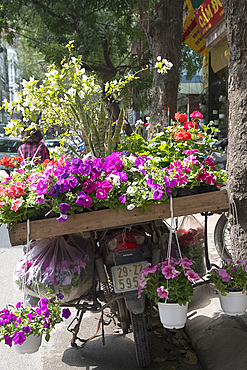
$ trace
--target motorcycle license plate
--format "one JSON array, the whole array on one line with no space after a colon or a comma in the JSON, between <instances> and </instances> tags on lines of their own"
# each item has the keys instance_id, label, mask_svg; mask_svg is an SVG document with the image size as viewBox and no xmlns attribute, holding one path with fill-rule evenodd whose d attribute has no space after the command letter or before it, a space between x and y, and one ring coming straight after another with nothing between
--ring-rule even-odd
<instances>
[{"instance_id":1,"label":"motorcycle license plate","mask_svg":"<svg viewBox=\"0 0 247 370\"><path fill-rule=\"evenodd\" d=\"M112 268L112 272L114 288L115 293L119 293L128 291L137 290L139 282L140 282L140 273L142 269L146 266L147 262L143 261L139 262L138 262L130 264L114 266Z\"/></svg>"}]
</instances>

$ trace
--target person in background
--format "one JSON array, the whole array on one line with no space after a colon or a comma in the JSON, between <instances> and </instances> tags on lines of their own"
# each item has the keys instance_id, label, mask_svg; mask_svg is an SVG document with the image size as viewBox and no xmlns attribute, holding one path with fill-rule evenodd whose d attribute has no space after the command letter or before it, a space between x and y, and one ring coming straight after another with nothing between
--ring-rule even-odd
<instances>
[{"instance_id":1,"label":"person in background","mask_svg":"<svg viewBox=\"0 0 247 370\"><path fill-rule=\"evenodd\" d=\"M31 162L35 164L42 163L45 159L49 159L49 151L47 147L43 141L42 142L43 136L41 130L33 127L29 127L25 129L24 129L21 134L22 140L24 142L18 149L18 155L22 157L24 159L23 160L20 165L24 165Z\"/></svg>"}]
</instances>

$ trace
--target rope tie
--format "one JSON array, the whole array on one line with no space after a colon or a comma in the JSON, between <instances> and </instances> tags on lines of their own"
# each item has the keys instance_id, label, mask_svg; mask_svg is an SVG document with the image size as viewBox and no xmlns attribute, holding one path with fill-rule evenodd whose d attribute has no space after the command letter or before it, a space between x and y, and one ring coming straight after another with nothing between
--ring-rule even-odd
<instances>
[{"instance_id":1,"label":"rope tie","mask_svg":"<svg viewBox=\"0 0 247 370\"><path fill-rule=\"evenodd\" d=\"M175 237L179 255L180 260L181 259L183 258L182 256L181 249L180 247L178 238L174 221L173 203L173 199L171 195L170 198L170 208L171 220L171 224L170 226L167 222L167 225L170 231L169 236L168 244L167 257L168 263L170 264L171 257L172 243L172 236L174 233ZM168 287L168 279L167 281L167 289ZM167 299L165 299L165 304L167 301Z\"/></svg>"}]
</instances>

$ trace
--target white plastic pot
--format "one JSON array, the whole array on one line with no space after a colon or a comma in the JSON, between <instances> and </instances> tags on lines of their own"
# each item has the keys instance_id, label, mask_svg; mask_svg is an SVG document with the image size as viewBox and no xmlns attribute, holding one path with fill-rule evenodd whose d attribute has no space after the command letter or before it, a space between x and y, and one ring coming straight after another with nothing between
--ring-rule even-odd
<instances>
[{"instance_id":1,"label":"white plastic pot","mask_svg":"<svg viewBox=\"0 0 247 370\"><path fill-rule=\"evenodd\" d=\"M158 305L160 320L164 327L170 329L179 329L184 327L187 320L188 304L180 306L178 303L165 303L159 302Z\"/></svg>"},{"instance_id":2,"label":"white plastic pot","mask_svg":"<svg viewBox=\"0 0 247 370\"><path fill-rule=\"evenodd\" d=\"M20 354L24 354L27 353L29 354L34 353L38 351L42 341L42 335L34 336L36 335L32 335L28 336L24 343L22 345L16 344L18 345L14 345L15 350Z\"/></svg>"},{"instance_id":3,"label":"white plastic pot","mask_svg":"<svg viewBox=\"0 0 247 370\"><path fill-rule=\"evenodd\" d=\"M219 295L221 307L225 314L233 316L239 315L243 315L246 311L247 307L247 297L246 293L242 293L242 291L235 291L231 292L228 292L226 296L222 296L220 292Z\"/></svg>"}]
</instances>

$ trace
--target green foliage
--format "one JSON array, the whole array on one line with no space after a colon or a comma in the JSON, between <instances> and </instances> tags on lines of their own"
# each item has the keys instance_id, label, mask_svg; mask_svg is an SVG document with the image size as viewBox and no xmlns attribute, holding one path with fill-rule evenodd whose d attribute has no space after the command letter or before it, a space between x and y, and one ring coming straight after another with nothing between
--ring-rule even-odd
<instances>
[{"instance_id":1,"label":"green foliage","mask_svg":"<svg viewBox=\"0 0 247 370\"><path fill-rule=\"evenodd\" d=\"M184 305L191 300L191 298L193 295L193 282L200 277L189 267L183 268L184 263L183 260L176 260L172 258L171 260L167 259L163 262L153 267L148 267L144 268L141 272L141 281L139 289L145 293L149 299L153 299L156 304L160 301L165 303L165 295L167 294L168 298L167 299L168 302L175 302L180 304L178 305ZM189 279L187 275L189 269L194 275L192 279ZM168 268L172 273L170 274L164 269ZM160 288L163 290L162 293L157 292ZM190 261L191 266L194 261ZM165 291L164 297L161 295Z\"/></svg>"},{"instance_id":2,"label":"green foliage","mask_svg":"<svg viewBox=\"0 0 247 370\"><path fill-rule=\"evenodd\" d=\"M192 79L193 75L194 76L201 70L203 57L202 57L194 51L191 49L185 44L183 44L181 50L181 54L180 75L185 72L186 78L188 80Z\"/></svg>"},{"instance_id":3,"label":"green foliage","mask_svg":"<svg viewBox=\"0 0 247 370\"><path fill-rule=\"evenodd\" d=\"M122 109L117 123L115 126L114 134L112 128L108 142L111 140L111 145L108 149L106 135L107 121L111 127L114 123L108 117L105 107L105 102L101 95L101 88L94 73L88 74L81 66L81 58L69 57L68 59L64 59L61 64L61 69L56 69L55 65L49 66L46 76L41 83L31 77L29 81L23 81L23 90L18 95L16 101L10 102L6 102L3 106L10 114L14 111L21 112L23 118L23 122L13 120L6 130L6 134L19 134L25 125L30 119L35 122L37 115L42 112L41 120L43 128L45 132L52 126L58 126L63 132L62 137L69 137L71 134L76 135L81 131L85 146L86 153L90 152L97 157L103 157L107 154L116 149L119 142L124 119L124 110ZM117 97L121 92L122 88L133 79L138 78L134 76L128 76L126 80L114 81L109 83L106 87L106 96L109 97L113 95ZM69 43L67 48L71 51L73 47L73 43Z\"/></svg>"},{"instance_id":4,"label":"green foliage","mask_svg":"<svg viewBox=\"0 0 247 370\"><path fill-rule=\"evenodd\" d=\"M115 77L120 78L128 72L133 73L149 64L152 57L152 51L149 46L149 37L148 32L145 28L147 23L151 25L156 21L156 6L158 1L151 1L129 0L128 2L115 0L111 1L97 0L71 0L69 6L67 0L53 1L43 0L39 1L17 0L2 0L0 12L0 27L5 30L5 39L12 43L16 35L21 40L26 39L25 43L29 49L29 56L39 52L43 55L47 63L55 63L57 69L64 56L69 54L66 46L70 40L74 40L73 56L82 55L83 66L88 71L94 71L101 80L105 82ZM134 110L143 110L149 106L151 100L152 70L147 69L144 78L134 82L132 95L126 88L122 100L126 108L131 100ZM190 76L199 68L198 56L184 47L182 69L186 68ZM32 71L24 66L24 70L32 76L36 70Z\"/></svg>"}]
</instances>

